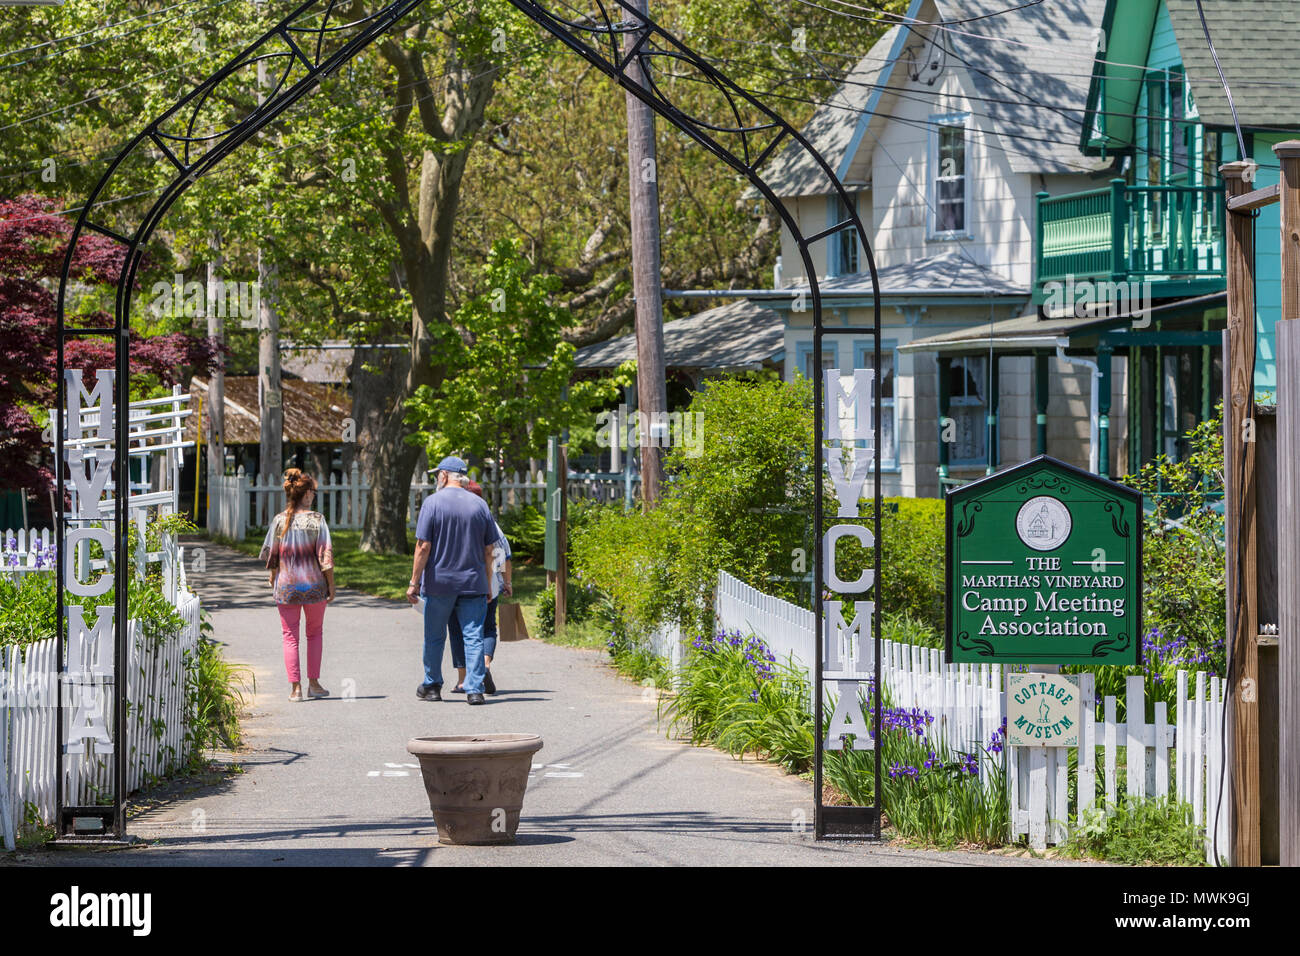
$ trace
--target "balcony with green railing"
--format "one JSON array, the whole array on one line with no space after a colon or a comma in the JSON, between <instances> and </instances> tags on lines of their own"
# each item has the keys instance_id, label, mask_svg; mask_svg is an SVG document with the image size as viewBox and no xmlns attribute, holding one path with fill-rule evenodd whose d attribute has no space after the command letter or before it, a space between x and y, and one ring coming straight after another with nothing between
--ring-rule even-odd
<instances>
[{"instance_id":1,"label":"balcony with green railing","mask_svg":"<svg viewBox=\"0 0 1300 956\"><path fill-rule=\"evenodd\" d=\"M1158 186L1131 186L1116 178L1108 187L1058 196L1037 193L1035 303L1045 302L1044 285L1053 282L1151 282L1153 298L1203 294L1224 289L1224 193L1222 187Z\"/></svg>"}]
</instances>

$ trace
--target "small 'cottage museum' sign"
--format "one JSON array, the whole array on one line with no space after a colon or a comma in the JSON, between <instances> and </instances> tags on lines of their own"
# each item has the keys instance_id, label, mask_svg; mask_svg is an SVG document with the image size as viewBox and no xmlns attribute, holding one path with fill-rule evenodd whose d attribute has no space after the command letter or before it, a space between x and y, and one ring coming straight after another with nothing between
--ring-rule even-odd
<instances>
[{"instance_id":1,"label":"small 'cottage museum' sign","mask_svg":"<svg viewBox=\"0 0 1300 956\"><path fill-rule=\"evenodd\" d=\"M956 663L1134 664L1140 652L1142 499L1137 491L1045 456L1040 456L1008 470L955 489L947 496L947 660Z\"/></svg>"},{"instance_id":2,"label":"small 'cottage museum' sign","mask_svg":"<svg viewBox=\"0 0 1300 956\"><path fill-rule=\"evenodd\" d=\"M1080 717L1080 692L1076 678L1050 673L1007 674L1007 726L1008 742L1012 746L1078 747L1078 732Z\"/></svg>"}]
</instances>

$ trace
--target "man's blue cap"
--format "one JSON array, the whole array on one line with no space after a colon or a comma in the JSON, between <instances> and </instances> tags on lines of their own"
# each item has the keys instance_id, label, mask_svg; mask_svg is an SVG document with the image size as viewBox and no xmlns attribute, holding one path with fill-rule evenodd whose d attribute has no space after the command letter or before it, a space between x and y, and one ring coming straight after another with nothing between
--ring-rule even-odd
<instances>
[{"instance_id":1,"label":"man's blue cap","mask_svg":"<svg viewBox=\"0 0 1300 956\"><path fill-rule=\"evenodd\" d=\"M454 473L463 474L467 473L468 469L467 463L459 457L450 456L443 459L438 465L436 470Z\"/></svg>"}]
</instances>

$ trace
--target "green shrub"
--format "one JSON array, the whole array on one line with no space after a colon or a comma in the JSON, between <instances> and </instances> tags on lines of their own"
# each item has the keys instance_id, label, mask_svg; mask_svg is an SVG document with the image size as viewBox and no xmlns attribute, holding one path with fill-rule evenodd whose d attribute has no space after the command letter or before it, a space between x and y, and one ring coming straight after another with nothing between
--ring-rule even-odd
<instances>
[{"instance_id":1,"label":"green shrub","mask_svg":"<svg viewBox=\"0 0 1300 956\"><path fill-rule=\"evenodd\" d=\"M886 500L882 520L882 604L887 613L904 615L942 634L945 625L944 605L945 593L945 561L944 502L940 499L891 498Z\"/></svg>"},{"instance_id":2,"label":"green shrub","mask_svg":"<svg viewBox=\"0 0 1300 956\"><path fill-rule=\"evenodd\" d=\"M24 645L54 637L57 629L56 590L53 572L29 572L17 576L17 581L0 576L0 644ZM185 622L161 592L161 582L156 571L143 580L132 576L129 584L128 607L130 617L139 621L146 646L155 646L167 637L183 628ZM93 609L102 605L112 605L115 599L115 588L110 588L106 593L95 596L77 596L77 603L82 606L88 619L93 619Z\"/></svg>"},{"instance_id":3,"label":"green shrub","mask_svg":"<svg viewBox=\"0 0 1300 956\"><path fill-rule=\"evenodd\" d=\"M1172 462L1163 456L1143 467L1139 473L1124 480L1143 493L1149 510L1145 522L1143 544L1143 631L1154 629L1171 638L1181 637L1207 652L1224 640L1226 620L1223 494L1223 457L1221 405L1215 418L1199 424L1186 435L1190 452L1184 461Z\"/></svg>"},{"instance_id":4,"label":"green shrub","mask_svg":"<svg viewBox=\"0 0 1300 956\"><path fill-rule=\"evenodd\" d=\"M1085 857L1132 865L1166 865L1205 866L1204 829L1194 824L1190 805L1167 799L1134 800L1121 798L1109 816L1102 807L1095 807L1086 812L1083 824L1073 827L1061 849L1066 855L1078 858Z\"/></svg>"},{"instance_id":5,"label":"green shrub","mask_svg":"<svg viewBox=\"0 0 1300 956\"><path fill-rule=\"evenodd\" d=\"M671 448L665 460L672 479L656 509L625 513L620 505L589 508L581 523L570 528L572 566L611 598L630 626L643 632L671 620L690 630L708 631L711 627L711 593L719 570L726 570L752 586L788 599L807 598L806 572L812 544L808 518L812 497L810 458L812 443L811 386L806 382L786 383L721 378L694 395L688 413L703 416L702 454L691 458L689 448Z\"/></svg>"},{"instance_id":6,"label":"green shrub","mask_svg":"<svg viewBox=\"0 0 1300 956\"><path fill-rule=\"evenodd\" d=\"M567 600L566 612L568 624L577 624L592 619L597 611L602 605L602 595L592 586L570 578L566 596ZM555 607L556 593L554 584L548 584L538 597L537 611L538 637L544 640L555 637Z\"/></svg>"},{"instance_id":7,"label":"green shrub","mask_svg":"<svg viewBox=\"0 0 1300 956\"><path fill-rule=\"evenodd\" d=\"M913 644L928 648L944 648L944 640L942 632L936 629L927 622L913 616L907 609L897 612L887 613L881 617L881 635L883 639L903 644Z\"/></svg>"},{"instance_id":8,"label":"green shrub","mask_svg":"<svg viewBox=\"0 0 1300 956\"><path fill-rule=\"evenodd\" d=\"M510 544L514 562L518 563L525 560L540 564L544 558L546 523L544 511L536 506L526 504L501 512L498 523Z\"/></svg>"},{"instance_id":9,"label":"green shrub","mask_svg":"<svg viewBox=\"0 0 1300 956\"><path fill-rule=\"evenodd\" d=\"M615 633L607 646L614 667L625 677L644 686L652 688L668 688L671 683L671 673L668 662L663 658L655 654L651 648L637 641L627 639L625 636Z\"/></svg>"},{"instance_id":10,"label":"green shrub","mask_svg":"<svg viewBox=\"0 0 1300 956\"><path fill-rule=\"evenodd\" d=\"M245 704L243 691L246 686L256 693L255 678L251 671L233 666L223 658L219 644L205 634L200 640L196 651L189 655L186 662L186 699L191 713L191 722L188 732L189 748L195 762L201 763L203 748L222 746L231 750L241 744L239 715ZM205 619L205 630L211 629Z\"/></svg>"},{"instance_id":11,"label":"green shrub","mask_svg":"<svg viewBox=\"0 0 1300 956\"><path fill-rule=\"evenodd\" d=\"M647 633L661 622L674 617L679 602L696 601L699 595L679 592L677 584L688 583L697 591L703 590L701 582L684 582L685 565L677 554L679 542L672 521L673 506L667 503L648 513L623 511L621 506L611 505L592 510L583 525L570 531L572 567L582 580L609 596L623 619L639 634Z\"/></svg>"}]
</instances>

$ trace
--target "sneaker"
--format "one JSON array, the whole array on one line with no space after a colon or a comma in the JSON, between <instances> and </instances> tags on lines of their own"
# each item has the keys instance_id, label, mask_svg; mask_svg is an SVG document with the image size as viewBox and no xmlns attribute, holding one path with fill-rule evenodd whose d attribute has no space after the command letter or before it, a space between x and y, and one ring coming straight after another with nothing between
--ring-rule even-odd
<instances>
[{"instance_id":1,"label":"sneaker","mask_svg":"<svg viewBox=\"0 0 1300 956\"><path fill-rule=\"evenodd\" d=\"M421 684L417 689L416 694L418 699L426 701L441 701L441 684Z\"/></svg>"},{"instance_id":2,"label":"sneaker","mask_svg":"<svg viewBox=\"0 0 1300 956\"><path fill-rule=\"evenodd\" d=\"M484 678L484 689L486 694L494 695L498 692L490 672L490 670L486 670Z\"/></svg>"}]
</instances>

